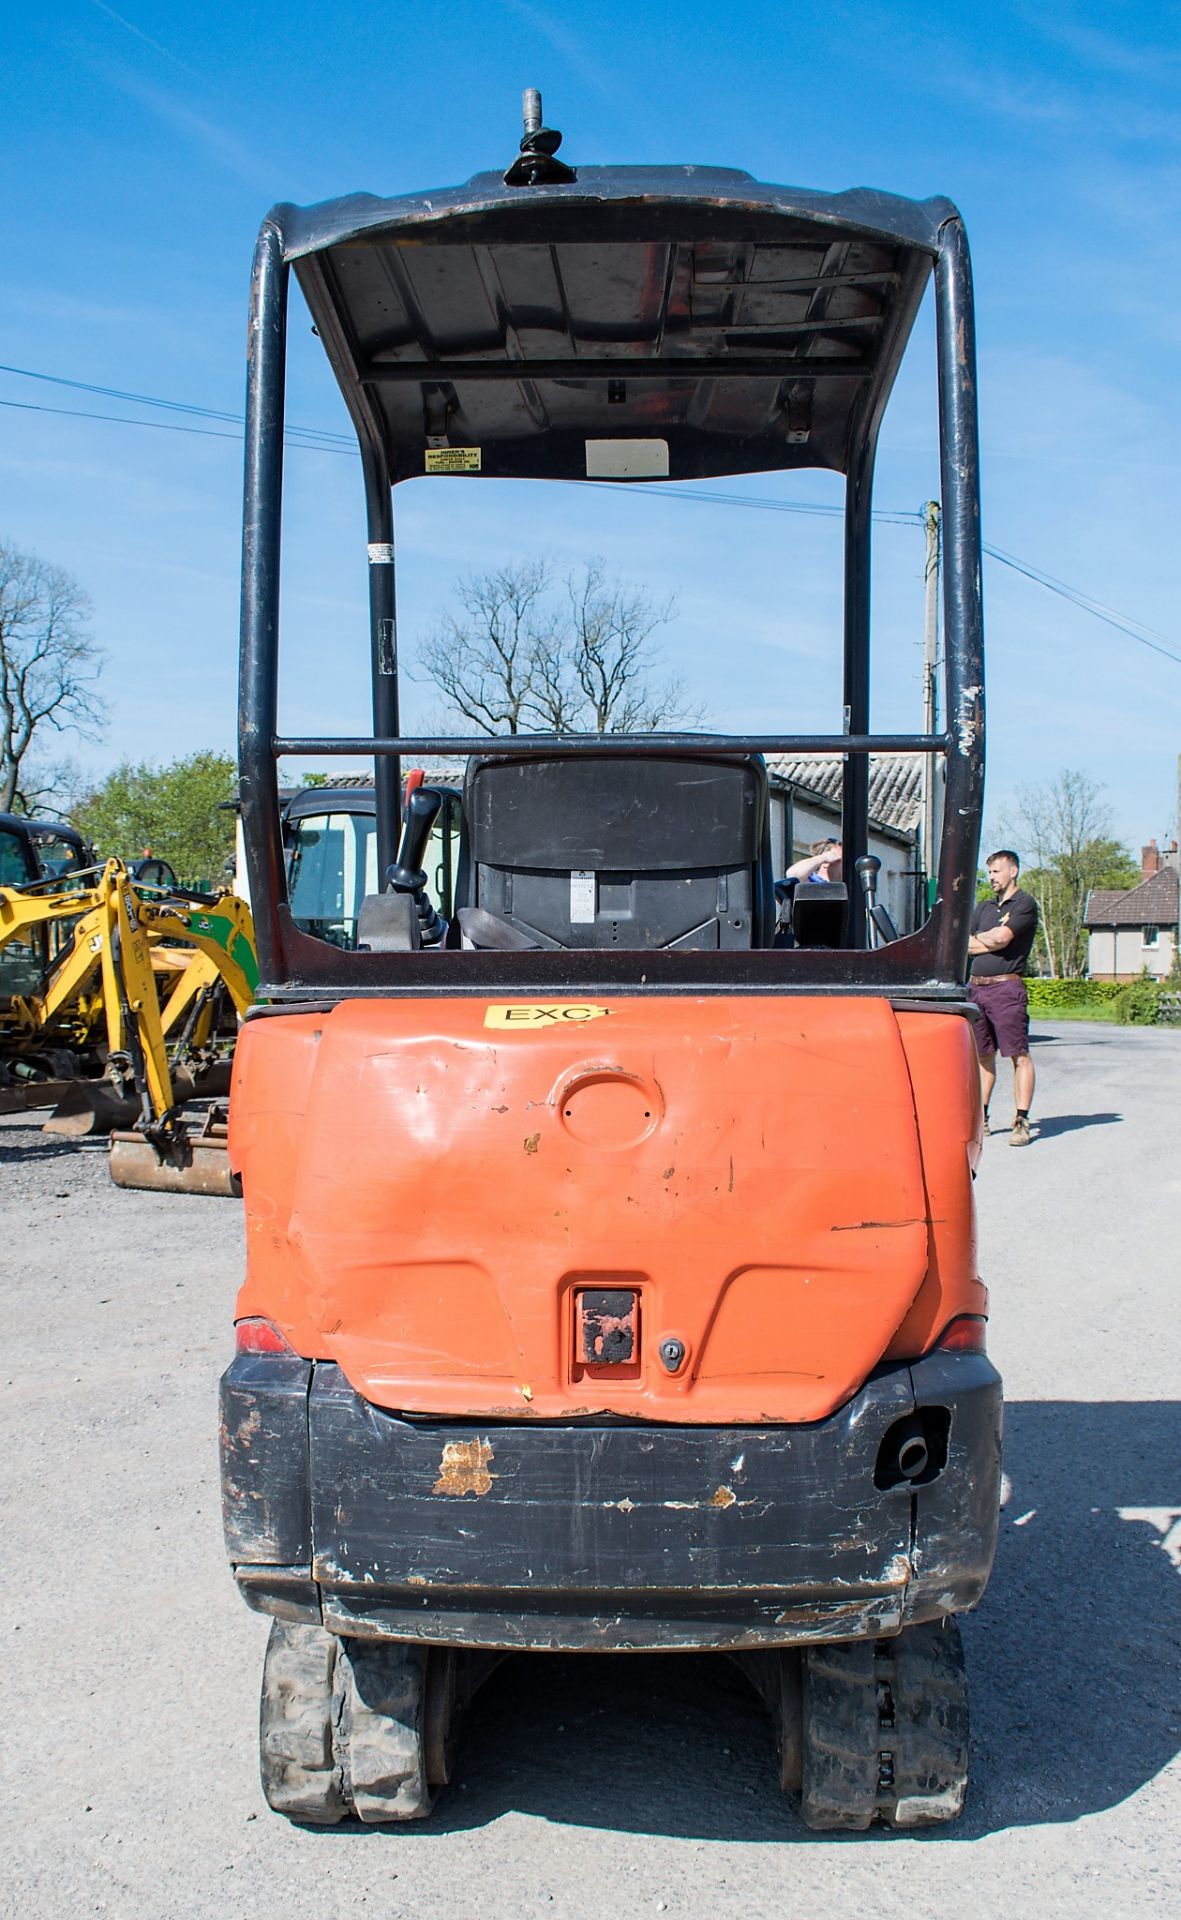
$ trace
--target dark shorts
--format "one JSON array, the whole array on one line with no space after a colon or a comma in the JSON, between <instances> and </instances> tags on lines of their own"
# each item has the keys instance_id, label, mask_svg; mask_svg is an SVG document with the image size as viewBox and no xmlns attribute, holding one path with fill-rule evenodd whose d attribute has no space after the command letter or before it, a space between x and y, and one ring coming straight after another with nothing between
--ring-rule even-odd
<instances>
[{"instance_id":1,"label":"dark shorts","mask_svg":"<svg viewBox=\"0 0 1181 1920\"><path fill-rule=\"evenodd\" d=\"M1008 1059L1029 1052L1028 1004L1025 980L1017 975L998 975L969 982L969 997L979 1012L974 1024L977 1049L982 1056L998 1052Z\"/></svg>"}]
</instances>

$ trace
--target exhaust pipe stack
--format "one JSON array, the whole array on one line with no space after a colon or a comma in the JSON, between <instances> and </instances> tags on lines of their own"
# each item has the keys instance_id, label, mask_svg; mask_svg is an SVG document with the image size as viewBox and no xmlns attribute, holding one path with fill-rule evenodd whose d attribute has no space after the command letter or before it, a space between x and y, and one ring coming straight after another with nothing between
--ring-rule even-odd
<instances>
[{"instance_id":1,"label":"exhaust pipe stack","mask_svg":"<svg viewBox=\"0 0 1181 1920\"><path fill-rule=\"evenodd\" d=\"M920 1479L929 1465L930 1455L926 1442L921 1434L913 1434L902 1440L898 1448L897 1459L898 1470L903 1479L910 1481Z\"/></svg>"}]
</instances>

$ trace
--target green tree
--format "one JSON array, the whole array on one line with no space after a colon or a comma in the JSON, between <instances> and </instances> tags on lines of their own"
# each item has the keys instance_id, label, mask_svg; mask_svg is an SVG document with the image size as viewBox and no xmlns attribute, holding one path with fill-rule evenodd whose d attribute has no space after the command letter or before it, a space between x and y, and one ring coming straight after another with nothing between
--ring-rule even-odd
<instances>
[{"instance_id":1,"label":"green tree","mask_svg":"<svg viewBox=\"0 0 1181 1920\"><path fill-rule=\"evenodd\" d=\"M121 763L72 810L71 818L93 843L100 857L138 858L147 850L172 866L181 882L219 881L234 844L234 815L224 807L235 795L236 765L230 756L204 750L164 765Z\"/></svg>"}]
</instances>

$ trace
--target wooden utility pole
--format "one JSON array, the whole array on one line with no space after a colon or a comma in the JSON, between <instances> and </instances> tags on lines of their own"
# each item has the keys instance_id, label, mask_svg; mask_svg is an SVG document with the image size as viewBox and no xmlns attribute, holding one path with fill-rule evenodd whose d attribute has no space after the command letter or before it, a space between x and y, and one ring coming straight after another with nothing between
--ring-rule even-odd
<instances>
[{"instance_id":1,"label":"wooden utility pole","mask_svg":"<svg viewBox=\"0 0 1181 1920\"><path fill-rule=\"evenodd\" d=\"M923 732L930 734L937 730L937 672L939 620L940 542L940 507L934 500L926 502L923 513L926 540L924 657L923 662ZM936 860L937 773L935 755L927 754L923 756L920 857L926 888L925 911L929 911Z\"/></svg>"}]
</instances>

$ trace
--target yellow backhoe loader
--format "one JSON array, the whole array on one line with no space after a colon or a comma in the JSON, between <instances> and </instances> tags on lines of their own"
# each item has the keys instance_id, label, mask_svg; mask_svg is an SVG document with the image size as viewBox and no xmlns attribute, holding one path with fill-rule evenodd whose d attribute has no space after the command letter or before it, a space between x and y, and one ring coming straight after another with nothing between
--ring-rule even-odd
<instances>
[{"instance_id":1,"label":"yellow backhoe loader","mask_svg":"<svg viewBox=\"0 0 1181 1920\"><path fill-rule=\"evenodd\" d=\"M110 1169L117 1185L228 1194L235 1190L225 1156L225 1111L214 1102L205 1106L198 1126L184 1102L228 1090L228 1049L220 1044L228 1003L240 1017L253 1001L257 969L250 909L232 894L198 895L178 890L157 896L138 889L121 861L109 860L91 887L64 889L45 882L0 890L0 958L8 947L31 953L56 951L33 987L0 998L0 1053L12 1072L34 1063L89 1062L100 1069L92 1078L79 1071L64 1089L48 1128L70 1134L111 1128Z\"/></svg>"}]
</instances>

